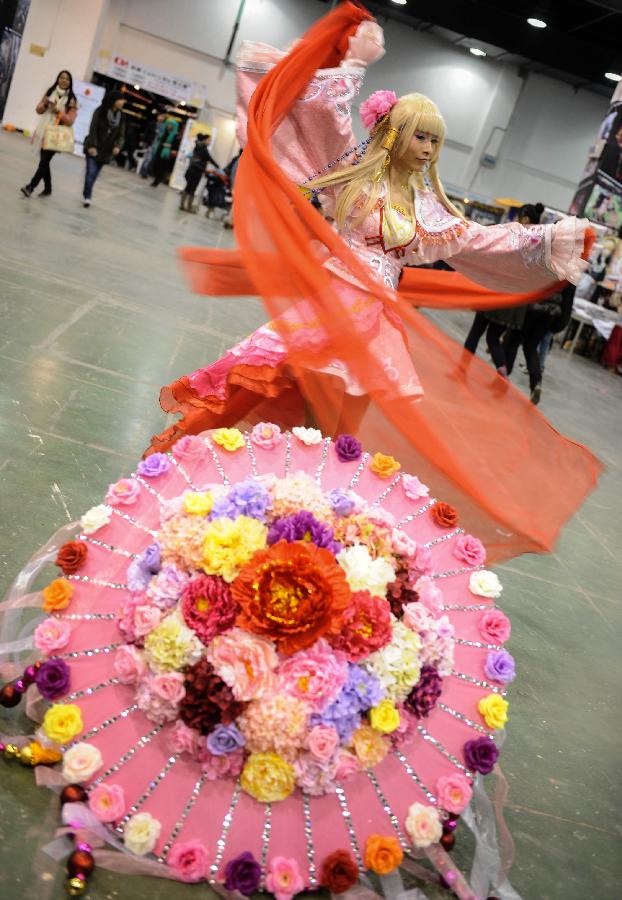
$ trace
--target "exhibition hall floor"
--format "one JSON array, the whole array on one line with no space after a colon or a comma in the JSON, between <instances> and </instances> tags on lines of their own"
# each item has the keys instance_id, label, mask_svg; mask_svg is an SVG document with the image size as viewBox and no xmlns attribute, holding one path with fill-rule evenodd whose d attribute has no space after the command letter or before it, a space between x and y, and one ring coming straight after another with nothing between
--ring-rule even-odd
<instances>
[{"instance_id":1,"label":"exhibition hall floor","mask_svg":"<svg viewBox=\"0 0 622 900\"><path fill-rule=\"evenodd\" d=\"M186 244L230 245L233 237L216 222L178 212L178 194L109 165L95 186L93 206L86 211L81 204L82 160L65 157L53 159L53 196L24 199L18 190L31 176L36 162L25 137L0 132L0 429L1 587L3 591L27 559L58 527L101 500L108 484L130 471L152 434L166 424L157 402L159 386L216 358L262 321L262 308L257 301L200 298L188 292L175 259L175 247ZM600 485L565 531L554 555L521 557L500 568L504 589L501 604L513 620L510 649L517 662L518 678L509 690L510 718L501 763L511 788L505 816L517 846L511 882L524 900L576 900L622 897L619 694L622 566L622 379L579 357L570 358L556 348L548 361L541 408L560 431L590 446L608 466ZM63 868L36 849L52 839L58 820L58 802L47 790L35 788L32 772L0 760L0 896L34 900L63 897ZM188 898L209 893L205 888L137 877L132 879L98 869L88 888L90 898ZM464 339L470 316L459 314L434 317L457 339ZM470 845L462 825L454 856L464 868ZM0 733L16 732L17 711L0 712ZM526 376L518 373L515 382L526 391ZM448 895L426 889L428 897Z\"/></svg>"}]
</instances>

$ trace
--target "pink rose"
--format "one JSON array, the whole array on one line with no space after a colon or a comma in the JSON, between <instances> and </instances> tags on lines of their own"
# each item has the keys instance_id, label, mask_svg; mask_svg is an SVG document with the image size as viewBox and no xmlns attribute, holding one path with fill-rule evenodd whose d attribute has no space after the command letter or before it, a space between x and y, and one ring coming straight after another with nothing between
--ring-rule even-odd
<instances>
[{"instance_id":1,"label":"pink rose","mask_svg":"<svg viewBox=\"0 0 622 900\"><path fill-rule=\"evenodd\" d=\"M150 605L139 605L133 611L133 627L136 637L144 637L156 628L161 619L161 612L157 607Z\"/></svg>"},{"instance_id":2,"label":"pink rose","mask_svg":"<svg viewBox=\"0 0 622 900\"><path fill-rule=\"evenodd\" d=\"M150 682L151 689L157 696L171 704L177 704L185 697L184 675L178 672L171 672L169 673L161 674L153 677Z\"/></svg>"},{"instance_id":3,"label":"pink rose","mask_svg":"<svg viewBox=\"0 0 622 900\"><path fill-rule=\"evenodd\" d=\"M332 757L339 743L339 736L336 730L332 726L322 725L317 725L310 730L307 741L309 750L314 757L321 762L328 762Z\"/></svg>"},{"instance_id":4,"label":"pink rose","mask_svg":"<svg viewBox=\"0 0 622 900\"><path fill-rule=\"evenodd\" d=\"M486 641L496 644L503 644L510 638L511 630L511 623L507 616L500 610L493 608L483 614L479 622L479 629L482 636Z\"/></svg>"},{"instance_id":5,"label":"pink rose","mask_svg":"<svg viewBox=\"0 0 622 900\"><path fill-rule=\"evenodd\" d=\"M277 425L270 423L262 423L255 425L250 434L251 441L257 446L267 450L272 450L282 441L283 437L281 430Z\"/></svg>"},{"instance_id":6,"label":"pink rose","mask_svg":"<svg viewBox=\"0 0 622 900\"><path fill-rule=\"evenodd\" d=\"M468 566L478 566L484 564L486 560L486 550L480 539L468 534L460 536L457 540L454 549L454 555Z\"/></svg>"},{"instance_id":7,"label":"pink rose","mask_svg":"<svg viewBox=\"0 0 622 900\"><path fill-rule=\"evenodd\" d=\"M429 495L429 488L420 481L416 476L408 475L403 475L402 482L404 492L409 499L416 500Z\"/></svg>"},{"instance_id":8,"label":"pink rose","mask_svg":"<svg viewBox=\"0 0 622 900\"><path fill-rule=\"evenodd\" d=\"M123 506L135 504L139 496L141 488L140 483L134 479L130 478L124 478L113 484L110 484L105 498L105 503L112 506Z\"/></svg>"},{"instance_id":9,"label":"pink rose","mask_svg":"<svg viewBox=\"0 0 622 900\"><path fill-rule=\"evenodd\" d=\"M430 617L426 607L419 602L412 602L403 606L403 622L409 629L418 634L420 634L428 630L431 624Z\"/></svg>"},{"instance_id":10,"label":"pink rose","mask_svg":"<svg viewBox=\"0 0 622 900\"><path fill-rule=\"evenodd\" d=\"M34 643L36 648L47 655L49 655L63 648L68 644L71 633L71 626L67 620L60 618L49 617L37 626L34 632Z\"/></svg>"},{"instance_id":11,"label":"pink rose","mask_svg":"<svg viewBox=\"0 0 622 900\"><path fill-rule=\"evenodd\" d=\"M159 694L153 689L153 684L156 678L148 677L140 683L136 692L135 699L139 708L149 719L157 724L163 724L175 720L178 715L177 704L166 699ZM179 676L180 673L173 673Z\"/></svg>"},{"instance_id":12,"label":"pink rose","mask_svg":"<svg viewBox=\"0 0 622 900\"><path fill-rule=\"evenodd\" d=\"M289 900L293 895L303 891L304 883L299 871L298 863L295 858L275 857L269 863L266 881L266 889L278 900Z\"/></svg>"},{"instance_id":13,"label":"pink rose","mask_svg":"<svg viewBox=\"0 0 622 900\"><path fill-rule=\"evenodd\" d=\"M424 545L419 545L415 554L414 567L417 571L423 575L427 575L431 574L433 567L432 554L431 549L423 546Z\"/></svg>"},{"instance_id":14,"label":"pink rose","mask_svg":"<svg viewBox=\"0 0 622 900\"><path fill-rule=\"evenodd\" d=\"M417 549L417 543L409 537L402 529L393 529L391 538L392 542L392 548L394 553L408 559L414 559Z\"/></svg>"},{"instance_id":15,"label":"pink rose","mask_svg":"<svg viewBox=\"0 0 622 900\"><path fill-rule=\"evenodd\" d=\"M400 719L399 725L395 731L390 734L390 739L394 746L400 748L410 742L418 732L419 721L416 715L404 705L400 705L398 708Z\"/></svg>"},{"instance_id":16,"label":"pink rose","mask_svg":"<svg viewBox=\"0 0 622 900\"><path fill-rule=\"evenodd\" d=\"M173 727L167 736L168 744L171 752L178 754L186 753L193 757L198 757L201 745L201 736L197 730L189 727L180 719L175 722Z\"/></svg>"},{"instance_id":17,"label":"pink rose","mask_svg":"<svg viewBox=\"0 0 622 900\"><path fill-rule=\"evenodd\" d=\"M321 639L308 649L294 654L282 663L279 670L280 687L286 693L308 703L315 711L320 712L334 700L346 681L347 675L347 663L345 654L337 650L333 650L325 640Z\"/></svg>"},{"instance_id":18,"label":"pink rose","mask_svg":"<svg viewBox=\"0 0 622 900\"><path fill-rule=\"evenodd\" d=\"M466 776L461 773L455 773L451 775L441 777L437 780L436 789L437 797L440 804L443 808L449 812L459 814L467 807L472 795L472 790L471 785Z\"/></svg>"},{"instance_id":19,"label":"pink rose","mask_svg":"<svg viewBox=\"0 0 622 900\"><path fill-rule=\"evenodd\" d=\"M171 849L167 858L167 863L177 878L185 882L197 882L207 877L209 858L205 847L197 838L183 843L175 843Z\"/></svg>"},{"instance_id":20,"label":"pink rose","mask_svg":"<svg viewBox=\"0 0 622 900\"><path fill-rule=\"evenodd\" d=\"M102 783L90 791L88 805L90 809L100 821L110 823L118 820L122 818L125 812L125 795L121 785Z\"/></svg>"},{"instance_id":21,"label":"pink rose","mask_svg":"<svg viewBox=\"0 0 622 900\"><path fill-rule=\"evenodd\" d=\"M367 514L368 520L373 524L391 528L395 525L395 516L387 510L382 509L369 510Z\"/></svg>"},{"instance_id":22,"label":"pink rose","mask_svg":"<svg viewBox=\"0 0 622 900\"><path fill-rule=\"evenodd\" d=\"M335 777L338 782L342 782L348 780L361 770L360 764L356 756L348 751L344 750L340 750L336 759L336 768Z\"/></svg>"},{"instance_id":23,"label":"pink rose","mask_svg":"<svg viewBox=\"0 0 622 900\"><path fill-rule=\"evenodd\" d=\"M206 654L207 659L214 667L217 673L231 688L236 699L242 701L249 701L271 693L276 683L275 671L278 665L278 658L273 643L262 637L251 634L239 628L233 628L228 631L215 637L212 641Z\"/></svg>"},{"instance_id":24,"label":"pink rose","mask_svg":"<svg viewBox=\"0 0 622 900\"><path fill-rule=\"evenodd\" d=\"M206 452L207 448L203 439L196 435L186 435L179 439L172 447L172 453L176 460L181 461L190 459L197 460L201 458Z\"/></svg>"},{"instance_id":25,"label":"pink rose","mask_svg":"<svg viewBox=\"0 0 622 900\"><path fill-rule=\"evenodd\" d=\"M442 593L431 578L425 577L420 577L415 584L414 588L419 597L419 601L434 617L442 611L444 604Z\"/></svg>"},{"instance_id":26,"label":"pink rose","mask_svg":"<svg viewBox=\"0 0 622 900\"><path fill-rule=\"evenodd\" d=\"M209 780L218 780L224 777L237 778L243 769L244 763L244 751L242 748L231 753L220 755L213 755L206 749L204 739L202 741L203 746L200 752L199 757L202 772L206 774Z\"/></svg>"},{"instance_id":27,"label":"pink rose","mask_svg":"<svg viewBox=\"0 0 622 900\"><path fill-rule=\"evenodd\" d=\"M146 674L147 668L141 653L133 645L121 645L116 652L113 664L113 670L115 675L121 683L126 684L134 683Z\"/></svg>"}]
</instances>

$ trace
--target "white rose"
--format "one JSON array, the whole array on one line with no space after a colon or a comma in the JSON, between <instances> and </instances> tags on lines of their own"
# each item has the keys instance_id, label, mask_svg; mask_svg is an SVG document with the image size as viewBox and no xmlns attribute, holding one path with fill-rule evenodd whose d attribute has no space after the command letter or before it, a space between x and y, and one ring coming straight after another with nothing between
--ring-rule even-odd
<instances>
[{"instance_id":1,"label":"white rose","mask_svg":"<svg viewBox=\"0 0 622 900\"><path fill-rule=\"evenodd\" d=\"M159 837L161 830L161 823L148 813L138 813L131 817L126 824L123 838L126 848L136 855L141 856L145 855L153 850Z\"/></svg>"},{"instance_id":2,"label":"white rose","mask_svg":"<svg viewBox=\"0 0 622 900\"><path fill-rule=\"evenodd\" d=\"M419 803L415 803L410 806L405 823L406 830L415 848L424 848L438 842L442 835L442 827L437 809Z\"/></svg>"},{"instance_id":3,"label":"white rose","mask_svg":"<svg viewBox=\"0 0 622 900\"><path fill-rule=\"evenodd\" d=\"M292 428L292 432L303 444L310 445L319 444L322 440L322 434L320 430L314 428L298 427Z\"/></svg>"},{"instance_id":4,"label":"white rose","mask_svg":"<svg viewBox=\"0 0 622 900\"><path fill-rule=\"evenodd\" d=\"M494 572L487 570L480 570L472 573L469 580L469 590L473 593L480 596L492 598L498 598L501 594L503 587L497 576Z\"/></svg>"},{"instance_id":5,"label":"white rose","mask_svg":"<svg viewBox=\"0 0 622 900\"><path fill-rule=\"evenodd\" d=\"M385 598L387 585L395 579L395 572L390 563L383 557L372 559L368 550L364 545L358 544L342 550L336 557L339 564L344 571L349 585L352 591L366 590L373 595Z\"/></svg>"},{"instance_id":6,"label":"white rose","mask_svg":"<svg viewBox=\"0 0 622 900\"><path fill-rule=\"evenodd\" d=\"M110 507L104 504L100 504L93 507L86 512L82 517L80 521L82 531L87 534L95 532L102 527L109 523L112 515L112 511Z\"/></svg>"},{"instance_id":7,"label":"white rose","mask_svg":"<svg viewBox=\"0 0 622 900\"><path fill-rule=\"evenodd\" d=\"M98 748L91 744L84 742L79 742L65 752L63 756L63 775L69 783L81 783L90 779L95 772L102 767L103 761L102 756Z\"/></svg>"}]
</instances>

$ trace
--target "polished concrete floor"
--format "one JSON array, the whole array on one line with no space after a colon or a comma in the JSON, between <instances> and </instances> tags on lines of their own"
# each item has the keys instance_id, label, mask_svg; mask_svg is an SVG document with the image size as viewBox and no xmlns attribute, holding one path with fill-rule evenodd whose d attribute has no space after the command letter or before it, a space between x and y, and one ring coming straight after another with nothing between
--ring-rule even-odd
<instances>
[{"instance_id":1,"label":"polished concrete floor","mask_svg":"<svg viewBox=\"0 0 622 900\"><path fill-rule=\"evenodd\" d=\"M54 195L23 199L17 189L30 178L35 162L25 138L0 132L0 588L4 589L35 548L64 522L75 518L100 498L108 483L127 472L153 433L165 424L156 400L159 386L213 359L263 320L259 303L247 299L213 300L188 293L175 260L175 247L185 244L230 244L231 236L219 224L178 212L175 193L108 166L95 187L93 207L84 211L80 202L83 162L64 157L53 160ZM577 900L622 897L620 738L620 641L622 618L622 380L587 361L554 350L547 366L542 407L558 429L593 448L608 466L602 482L566 530L555 553L547 557L525 556L503 567L503 603L514 624L511 646L520 674L510 691L511 717L502 762L511 789L506 817L517 846L511 882L525 900ZM45 791L34 788L32 773L0 760L0 897L38 900L63 897L62 868L35 849L52 837L57 820L56 801ZM88 894L93 898L180 898L206 894L206 889L97 872ZM466 333L468 318L458 314L439 320L459 340ZM0 712L0 733L15 729L17 714ZM460 829L455 856L465 866L468 841ZM526 390L525 376L518 375L517 383Z\"/></svg>"}]
</instances>

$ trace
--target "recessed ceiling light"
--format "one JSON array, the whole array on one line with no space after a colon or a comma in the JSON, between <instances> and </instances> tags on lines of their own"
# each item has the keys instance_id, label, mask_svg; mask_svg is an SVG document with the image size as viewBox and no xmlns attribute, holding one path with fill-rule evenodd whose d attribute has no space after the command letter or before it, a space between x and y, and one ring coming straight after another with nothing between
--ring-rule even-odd
<instances>
[{"instance_id":1,"label":"recessed ceiling light","mask_svg":"<svg viewBox=\"0 0 622 900\"><path fill-rule=\"evenodd\" d=\"M480 57L484 57L487 55L485 51L479 48L475 47L470 47L469 50L472 55Z\"/></svg>"},{"instance_id":2,"label":"recessed ceiling light","mask_svg":"<svg viewBox=\"0 0 622 900\"><path fill-rule=\"evenodd\" d=\"M533 17L529 17L527 20L528 24L536 28L546 28L547 24L544 20L537 18Z\"/></svg>"},{"instance_id":3,"label":"recessed ceiling light","mask_svg":"<svg viewBox=\"0 0 622 900\"><path fill-rule=\"evenodd\" d=\"M605 75L606 78L615 82L617 82L622 81L622 75L621 75L617 73L610 72L606 72Z\"/></svg>"},{"instance_id":4,"label":"recessed ceiling light","mask_svg":"<svg viewBox=\"0 0 622 900\"><path fill-rule=\"evenodd\" d=\"M393 0L391 1L398 5L406 5L407 1L408 0Z\"/></svg>"}]
</instances>

